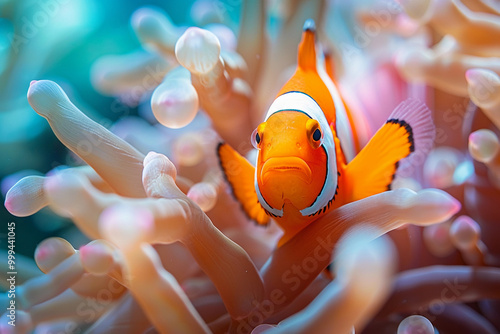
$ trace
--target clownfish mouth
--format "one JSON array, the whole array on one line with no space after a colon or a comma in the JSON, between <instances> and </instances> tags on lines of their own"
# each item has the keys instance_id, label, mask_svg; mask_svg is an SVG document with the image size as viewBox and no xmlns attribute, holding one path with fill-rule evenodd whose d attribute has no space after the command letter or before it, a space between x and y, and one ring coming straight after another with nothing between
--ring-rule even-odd
<instances>
[{"instance_id":1,"label":"clownfish mouth","mask_svg":"<svg viewBox=\"0 0 500 334\"><path fill-rule=\"evenodd\" d=\"M296 157L274 157L266 160L262 167L260 176L264 185L268 180L277 176L288 176L292 177L295 176L302 180L307 184L311 183L312 179L312 174L311 170L309 166L303 159Z\"/></svg>"}]
</instances>

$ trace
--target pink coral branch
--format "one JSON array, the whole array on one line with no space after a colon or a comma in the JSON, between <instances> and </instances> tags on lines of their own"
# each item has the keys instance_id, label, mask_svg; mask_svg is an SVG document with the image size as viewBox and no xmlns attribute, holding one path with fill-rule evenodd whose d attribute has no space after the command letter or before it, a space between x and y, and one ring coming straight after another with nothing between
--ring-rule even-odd
<instances>
[{"instance_id":1,"label":"pink coral branch","mask_svg":"<svg viewBox=\"0 0 500 334\"><path fill-rule=\"evenodd\" d=\"M486 68L496 73L500 73L500 60L495 57L482 57L465 54L459 54L455 53L442 55L431 49L425 49L410 47L400 51L397 56L396 61L397 66L407 80L421 82L425 82L432 86L445 91L454 95L466 97L469 93L466 78L466 72L471 69L476 68Z\"/></svg>"},{"instance_id":2,"label":"pink coral branch","mask_svg":"<svg viewBox=\"0 0 500 334\"><path fill-rule=\"evenodd\" d=\"M63 261L47 274L28 281L17 289L17 294L18 308L23 309L28 309L33 306L48 300L58 295L75 283L82 277L85 272L80 261L79 254L74 254Z\"/></svg>"},{"instance_id":3,"label":"pink coral branch","mask_svg":"<svg viewBox=\"0 0 500 334\"><path fill-rule=\"evenodd\" d=\"M424 22L428 22L430 26L442 35L451 35L459 41L463 48L468 52L485 52L490 55L495 55L499 50L496 42L500 36L500 24L496 17L488 14L475 12L471 10L459 0L446 0L418 1L412 0L402 2L403 7L410 17Z\"/></svg>"},{"instance_id":4,"label":"pink coral branch","mask_svg":"<svg viewBox=\"0 0 500 334\"><path fill-rule=\"evenodd\" d=\"M226 66L220 55L220 43L216 36L207 30L191 27L178 40L176 46L176 56L179 63L190 71L192 83L198 93L201 106L210 116L214 127L224 140L241 151L249 150L249 146L241 147L246 142L244 134L250 134L252 130L250 120L249 106L250 106L251 91L247 84L241 79L231 77L226 71Z\"/></svg>"},{"instance_id":5,"label":"pink coral branch","mask_svg":"<svg viewBox=\"0 0 500 334\"><path fill-rule=\"evenodd\" d=\"M397 276L394 285L392 294L387 302L378 315L380 318L396 312L413 312L416 310L426 309L436 300L442 304L464 302L470 302L488 298L500 298L500 269L496 268L484 267L454 266L432 266L406 271Z\"/></svg>"},{"instance_id":6,"label":"pink coral branch","mask_svg":"<svg viewBox=\"0 0 500 334\"><path fill-rule=\"evenodd\" d=\"M92 65L91 74L92 84L97 90L106 95L132 97L136 100L131 102L138 103L143 93L153 90L162 80L166 73L174 66L172 61L168 62L159 56L141 51L137 51L133 53L125 55L110 55L101 57ZM136 93L140 88L140 94Z\"/></svg>"},{"instance_id":7,"label":"pink coral branch","mask_svg":"<svg viewBox=\"0 0 500 334\"><path fill-rule=\"evenodd\" d=\"M418 315L412 315L402 320L397 329L397 334L410 334L414 333L423 334L434 334L435 330L431 322L426 318L422 316Z\"/></svg>"},{"instance_id":8,"label":"pink coral branch","mask_svg":"<svg viewBox=\"0 0 500 334\"><path fill-rule=\"evenodd\" d=\"M147 48L159 54L164 58L168 59L174 56L174 50L175 44L179 36L179 31L174 25L169 16L164 11L159 8L150 6L152 7L143 7L135 11L132 16L131 21L132 26L141 43Z\"/></svg>"},{"instance_id":9,"label":"pink coral branch","mask_svg":"<svg viewBox=\"0 0 500 334\"><path fill-rule=\"evenodd\" d=\"M266 2L262 0L244 0L242 3L242 15L238 39L238 43L236 51L243 57L247 65L252 70L248 72L247 80L251 87L253 87L264 61L265 27Z\"/></svg>"},{"instance_id":10,"label":"pink coral branch","mask_svg":"<svg viewBox=\"0 0 500 334\"><path fill-rule=\"evenodd\" d=\"M498 333L497 329L486 319L470 307L462 304L447 304L443 311L438 314L429 316L433 321L434 326L441 332L448 333L459 333L492 334Z\"/></svg>"},{"instance_id":11,"label":"pink coral branch","mask_svg":"<svg viewBox=\"0 0 500 334\"><path fill-rule=\"evenodd\" d=\"M113 248L101 240L94 241L83 247L81 252L77 252L65 240L58 238L52 238L44 241L37 249L36 254L37 261L45 274L31 279L18 287L16 292L17 308L23 310L29 310L34 307L54 298L70 288L76 293L83 296L96 298L104 290L110 290L106 296L109 302L120 297L126 291L117 281L101 274L111 273L116 266L113 256Z\"/></svg>"},{"instance_id":12,"label":"pink coral branch","mask_svg":"<svg viewBox=\"0 0 500 334\"><path fill-rule=\"evenodd\" d=\"M500 142L497 136L493 131L486 129L482 129L474 132L469 135L469 154L477 161L484 163L488 169L490 179L495 186L500 186Z\"/></svg>"},{"instance_id":13,"label":"pink coral branch","mask_svg":"<svg viewBox=\"0 0 500 334\"><path fill-rule=\"evenodd\" d=\"M86 332L88 334L106 334L110 332L110 330L119 330L124 334L144 333L151 325L151 323L140 306L130 293L127 293L114 307L96 321ZM133 317L129 316L133 313Z\"/></svg>"},{"instance_id":14,"label":"pink coral branch","mask_svg":"<svg viewBox=\"0 0 500 334\"><path fill-rule=\"evenodd\" d=\"M131 197L145 197L140 178L142 167L143 155L130 145L114 135L103 127L90 119L71 103L62 89L55 82L43 80L31 83L28 93L28 101L36 112L47 119L54 133L62 143L88 163L118 194Z\"/></svg>"},{"instance_id":15,"label":"pink coral branch","mask_svg":"<svg viewBox=\"0 0 500 334\"><path fill-rule=\"evenodd\" d=\"M187 70L179 66L166 75L162 83L156 87L151 98L151 107L156 119L163 125L170 128L182 128L191 122L195 117L199 107L198 95L190 80L191 75Z\"/></svg>"},{"instance_id":16,"label":"pink coral branch","mask_svg":"<svg viewBox=\"0 0 500 334\"><path fill-rule=\"evenodd\" d=\"M113 302L86 298L78 295L71 290L67 290L55 298L41 304L35 306L29 310L29 313L33 327L36 327L38 324L65 319L71 319L78 323L90 323L95 321L111 307L113 306Z\"/></svg>"},{"instance_id":17,"label":"pink coral branch","mask_svg":"<svg viewBox=\"0 0 500 334\"><path fill-rule=\"evenodd\" d=\"M46 178L39 176L27 176L18 181L6 194L5 205L6 209L13 214L19 217L23 217L31 215L37 212L48 205L48 201L43 191L43 183Z\"/></svg>"}]
</instances>

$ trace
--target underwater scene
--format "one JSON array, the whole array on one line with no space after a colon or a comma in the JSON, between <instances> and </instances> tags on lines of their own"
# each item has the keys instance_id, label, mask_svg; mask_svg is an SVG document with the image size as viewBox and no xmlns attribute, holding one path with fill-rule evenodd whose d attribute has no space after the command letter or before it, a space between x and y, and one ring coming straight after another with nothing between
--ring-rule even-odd
<instances>
[{"instance_id":1,"label":"underwater scene","mask_svg":"<svg viewBox=\"0 0 500 334\"><path fill-rule=\"evenodd\" d=\"M500 4L498 0L105 0L0 0L0 227L0 334L145 333L240 333L491 334L500 332Z\"/></svg>"}]
</instances>

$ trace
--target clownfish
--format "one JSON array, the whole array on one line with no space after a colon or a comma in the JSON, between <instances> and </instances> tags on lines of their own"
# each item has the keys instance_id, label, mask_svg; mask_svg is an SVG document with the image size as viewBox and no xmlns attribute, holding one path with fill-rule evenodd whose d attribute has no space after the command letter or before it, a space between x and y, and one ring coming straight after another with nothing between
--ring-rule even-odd
<instances>
[{"instance_id":1,"label":"clownfish","mask_svg":"<svg viewBox=\"0 0 500 334\"><path fill-rule=\"evenodd\" d=\"M255 167L226 143L220 143L217 149L220 165L235 197L248 217L263 226L273 217L284 232L278 247L290 239L311 222L340 206L390 189L400 161L416 151L426 152L432 145L435 131L430 110L421 102L411 99L402 102L392 113L387 121L375 134L360 152L355 156L356 137L355 123L333 82L316 58L315 27L313 20L306 20L298 50L298 61L296 72L282 88L268 110L264 120L251 135L252 144L259 150Z\"/></svg>"}]
</instances>

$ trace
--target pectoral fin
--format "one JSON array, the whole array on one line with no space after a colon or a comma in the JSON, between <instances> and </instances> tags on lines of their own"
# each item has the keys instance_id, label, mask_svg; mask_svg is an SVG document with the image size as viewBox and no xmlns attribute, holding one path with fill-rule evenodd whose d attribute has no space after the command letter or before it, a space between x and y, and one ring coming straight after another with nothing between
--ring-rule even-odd
<instances>
[{"instance_id":1,"label":"pectoral fin","mask_svg":"<svg viewBox=\"0 0 500 334\"><path fill-rule=\"evenodd\" d=\"M424 156L432 147L435 131L430 110L423 103L413 99L408 99L400 104L393 112L386 123L382 126L356 157L347 165L345 173L348 190L346 193L348 202L355 201L391 189L391 185L401 160L412 154L418 154Z\"/></svg>"},{"instance_id":2,"label":"pectoral fin","mask_svg":"<svg viewBox=\"0 0 500 334\"><path fill-rule=\"evenodd\" d=\"M261 225L264 225L268 223L270 218L260 204L254 185L255 169L247 160L227 144L220 143L217 150L220 164L226 179L231 187L234 196L240 203L243 210L249 218Z\"/></svg>"}]
</instances>

